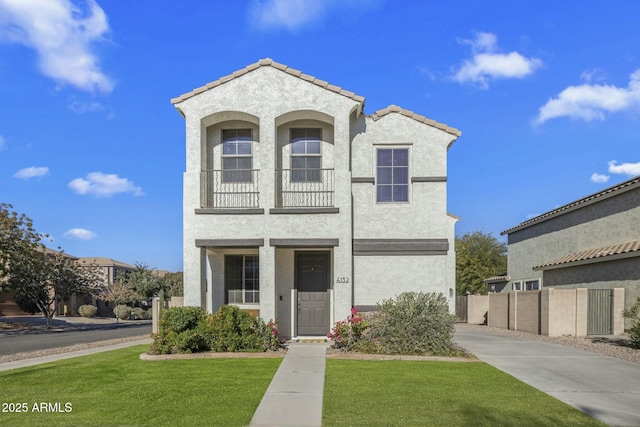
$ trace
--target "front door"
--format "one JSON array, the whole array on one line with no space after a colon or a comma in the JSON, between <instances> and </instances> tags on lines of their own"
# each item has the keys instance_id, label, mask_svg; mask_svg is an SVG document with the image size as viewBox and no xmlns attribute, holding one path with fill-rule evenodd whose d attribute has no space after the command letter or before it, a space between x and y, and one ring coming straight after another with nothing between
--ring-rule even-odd
<instances>
[{"instance_id":1,"label":"front door","mask_svg":"<svg viewBox=\"0 0 640 427\"><path fill-rule=\"evenodd\" d=\"M295 252L295 264L296 286L298 298L298 317L297 336L326 335L329 331L329 294L328 290L330 278L330 252Z\"/></svg>"}]
</instances>

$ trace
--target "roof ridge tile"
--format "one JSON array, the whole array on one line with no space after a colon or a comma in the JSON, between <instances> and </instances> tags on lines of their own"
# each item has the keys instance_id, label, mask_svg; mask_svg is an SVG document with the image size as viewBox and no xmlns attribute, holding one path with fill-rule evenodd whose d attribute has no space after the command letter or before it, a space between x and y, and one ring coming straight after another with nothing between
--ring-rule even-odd
<instances>
[{"instance_id":1,"label":"roof ridge tile","mask_svg":"<svg viewBox=\"0 0 640 427\"><path fill-rule=\"evenodd\" d=\"M422 123L439 129L458 137L462 135L462 131L431 119L407 109L402 108L396 105L392 104L387 107L376 111L370 116L375 121L376 121L391 113L399 113L402 115Z\"/></svg>"}]
</instances>

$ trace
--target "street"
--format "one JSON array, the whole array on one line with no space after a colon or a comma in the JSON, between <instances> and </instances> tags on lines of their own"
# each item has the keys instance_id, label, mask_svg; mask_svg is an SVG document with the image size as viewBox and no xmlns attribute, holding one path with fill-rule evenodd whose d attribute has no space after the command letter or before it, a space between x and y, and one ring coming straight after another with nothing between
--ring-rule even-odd
<instances>
[{"instance_id":1,"label":"street","mask_svg":"<svg viewBox=\"0 0 640 427\"><path fill-rule=\"evenodd\" d=\"M0 355L8 355L18 353L61 347L106 340L146 335L151 333L151 323L140 325L124 325L120 324L104 325L88 330L70 330L61 332L55 331L44 331L37 333L24 333L0 335Z\"/></svg>"}]
</instances>

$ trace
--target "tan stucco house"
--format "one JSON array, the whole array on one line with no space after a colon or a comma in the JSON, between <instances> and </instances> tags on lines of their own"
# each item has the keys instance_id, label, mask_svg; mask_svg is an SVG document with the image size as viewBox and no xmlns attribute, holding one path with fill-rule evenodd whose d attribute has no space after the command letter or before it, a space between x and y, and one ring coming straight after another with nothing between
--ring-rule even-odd
<instances>
[{"instance_id":1,"label":"tan stucco house","mask_svg":"<svg viewBox=\"0 0 640 427\"><path fill-rule=\"evenodd\" d=\"M364 97L267 58L171 100L186 122L186 165L183 200L184 256L184 303L213 312L226 303L257 312L265 319L278 319L282 337L326 335L332 323L348 316L353 305L365 310L404 291L442 292L448 299L453 312L455 279L454 226L458 218L447 213L447 151L462 133L458 130L394 105L367 116L364 111Z\"/></svg>"}]
</instances>

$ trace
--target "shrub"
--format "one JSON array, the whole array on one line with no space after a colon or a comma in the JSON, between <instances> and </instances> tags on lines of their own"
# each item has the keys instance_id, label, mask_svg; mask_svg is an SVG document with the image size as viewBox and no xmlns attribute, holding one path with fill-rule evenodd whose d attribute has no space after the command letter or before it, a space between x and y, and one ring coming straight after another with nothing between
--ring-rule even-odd
<instances>
[{"instance_id":1,"label":"shrub","mask_svg":"<svg viewBox=\"0 0 640 427\"><path fill-rule=\"evenodd\" d=\"M448 356L458 354L459 350L453 343L455 315L449 313L448 303L443 294L406 292L393 299L386 300L378 305L379 312L372 320L372 327L366 331L361 342L363 348L377 353L392 354L425 355Z\"/></svg>"},{"instance_id":2,"label":"shrub","mask_svg":"<svg viewBox=\"0 0 640 427\"><path fill-rule=\"evenodd\" d=\"M393 299L386 300L378 304L378 312L365 320L360 317L354 308L348 320L337 322L328 337L334 340L334 347L347 351L354 350L367 353L446 356L461 355L466 354L453 343L455 315L449 314L448 303L443 294L406 292Z\"/></svg>"},{"instance_id":3,"label":"shrub","mask_svg":"<svg viewBox=\"0 0 640 427\"><path fill-rule=\"evenodd\" d=\"M137 320L147 320L151 318L150 316L150 312L140 307L136 307L131 310L134 314L134 318Z\"/></svg>"},{"instance_id":4,"label":"shrub","mask_svg":"<svg viewBox=\"0 0 640 427\"><path fill-rule=\"evenodd\" d=\"M260 318L248 312L233 306L222 306L216 314L209 315L200 325L200 330L211 350L216 352L257 351L276 350L278 345L277 336L274 322L266 323Z\"/></svg>"},{"instance_id":5,"label":"shrub","mask_svg":"<svg viewBox=\"0 0 640 427\"><path fill-rule=\"evenodd\" d=\"M200 307L188 307L175 307L163 311L159 324L159 331L162 331L178 333L191 329L196 329L205 316L204 310Z\"/></svg>"},{"instance_id":6,"label":"shrub","mask_svg":"<svg viewBox=\"0 0 640 427\"><path fill-rule=\"evenodd\" d=\"M351 309L351 316L345 320L337 322L334 326L332 330L327 336L329 339L333 340L333 347L342 349L345 351L353 350L357 345L361 339L363 333L369 325L358 313L358 311L355 307Z\"/></svg>"},{"instance_id":7,"label":"shrub","mask_svg":"<svg viewBox=\"0 0 640 427\"><path fill-rule=\"evenodd\" d=\"M78 309L78 314L79 312L80 316L90 318L94 317L97 313L97 307L92 305L81 305Z\"/></svg>"},{"instance_id":8,"label":"shrub","mask_svg":"<svg viewBox=\"0 0 640 427\"><path fill-rule=\"evenodd\" d=\"M149 354L189 353L209 350L219 352L257 351L276 350L278 346L276 323L272 322L266 323L260 318L246 311L241 310L234 306L221 306L217 313L206 316L203 309L198 307L177 307L165 310L159 323L159 333L153 336L154 341L150 347Z\"/></svg>"},{"instance_id":9,"label":"shrub","mask_svg":"<svg viewBox=\"0 0 640 427\"><path fill-rule=\"evenodd\" d=\"M116 317L123 320L129 319L131 312L131 308L125 305L116 305L116 307L114 307L113 311Z\"/></svg>"},{"instance_id":10,"label":"shrub","mask_svg":"<svg viewBox=\"0 0 640 427\"><path fill-rule=\"evenodd\" d=\"M628 330L630 337L630 346L637 349L640 349L640 298L638 298L634 305L630 307L630 309L625 309L623 312L623 316L626 318L632 319L629 330Z\"/></svg>"}]
</instances>

